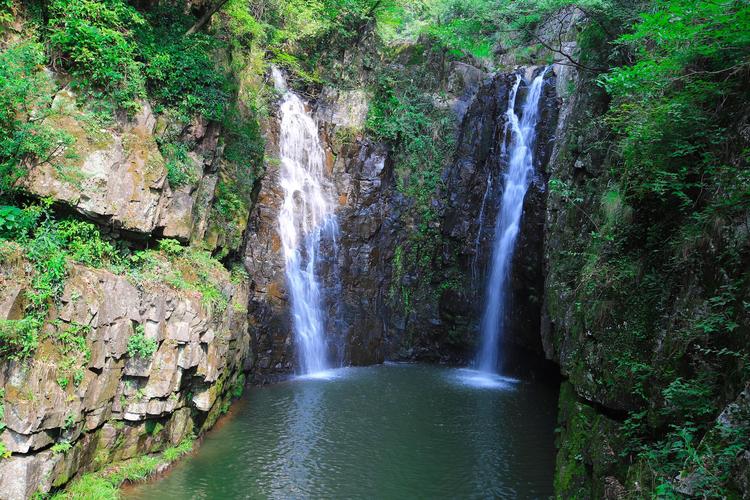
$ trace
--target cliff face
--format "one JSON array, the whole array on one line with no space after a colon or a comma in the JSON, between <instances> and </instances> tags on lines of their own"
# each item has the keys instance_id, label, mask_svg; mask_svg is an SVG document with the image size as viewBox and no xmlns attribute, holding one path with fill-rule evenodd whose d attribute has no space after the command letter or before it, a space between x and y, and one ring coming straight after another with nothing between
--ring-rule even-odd
<instances>
[{"instance_id":1,"label":"cliff face","mask_svg":"<svg viewBox=\"0 0 750 500\"><path fill-rule=\"evenodd\" d=\"M197 117L191 123L158 123L148 103L142 101L140 111L131 118L123 119L112 125L103 127L76 103L77 96L64 86L52 100L52 115L45 119L45 124L69 134L75 140L70 148L70 161L66 161L64 167L45 162L35 167L19 181L20 186L35 196L53 198L57 203L81 214L114 232L113 237L144 239L157 236L177 239L186 243L199 243L210 249L231 244L211 235L213 222L209 218L221 161L220 126ZM167 133L178 136L182 142L193 145L186 159L195 178L189 183L172 188L167 181L167 163L156 140Z\"/></svg>"},{"instance_id":2,"label":"cliff face","mask_svg":"<svg viewBox=\"0 0 750 500\"><path fill-rule=\"evenodd\" d=\"M208 311L199 294L181 293L161 284L134 285L124 277L76 265L72 268L59 306L51 310L44 331L45 337L31 360L3 362L0 374L0 384L4 389L4 431L0 436L5 446L14 455L0 461L0 487L4 498L25 498L63 484L80 472L144 454L156 452L212 425L237 384L243 385L243 365L249 346L245 314L247 290L245 285L235 285L228 281L224 291L229 301L226 311ZM156 343L156 351L146 359L128 352L129 340L139 332ZM72 444L65 454L50 450L53 444L62 441Z\"/></svg>"},{"instance_id":3,"label":"cliff face","mask_svg":"<svg viewBox=\"0 0 750 500\"><path fill-rule=\"evenodd\" d=\"M232 274L210 255L232 253L238 237L228 229L218 230L214 211L216 186L223 163L219 126L198 119L186 124L156 119L145 101L136 115L107 124L97 123L66 86L55 94L48 124L69 134L73 139L68 146L65 166L42 162L19 180L19 185L31 196L51 198L58 213L74 213L98 224L107 240L133 251L168 237L192 246L182 247L178 244L169 251L146 253L144 266L97 269L68 261L61 296L50 304L35 336L37 344L29 357L9 357L0 361L1 441L8 456L0 460L0 498L24 499L62 486L81 473L99 469L108 464L158 452L208 430L243 389L251 345L247 325L248 286L243 273ZM35 290L31 263L19 245L4 242L0 258L0 320L22 320ZM169 187L167 163L156 140L167 134L179 135L191 147L184 158L193 174L189 182L176 188Z\"/></svg>"},{"instance_id":4,"label":"cliff face","mask_svg":"<svg viewBox=\"0 0 750 500\"><path fill-rule=\"evenodd\" d=\"M557 363L565 379L560 400L556 493L563 498L619 498L649 496L658 486L687 496L732 491L746 498L748 466L746 377L742 368L750 337L747 309L735 306L749 297L746 278L748 257L746 213L736 217L716 218L687 237L686 227L694 223L678 209L657 199L624 195L616 139L604 118L610 108L609 98L589 72L566 68L559 76L562 101L556 139L549 164L550 188L544 224L544 301L541 336L546 356ZM747 143L741 124L726 130L726 151ZM713 188L719 197L722 188L717 184Z\"/></svg>"},{"instance_id":5,"label":"cliff face","mask_svg":"<svg viewBox=\"0 0 750 500\"><path fill-rule=\"evenodd\" d=\"M465 362L472 357L481 308L498 204L502 193L502 173L506 166L502 153L508 94L517 77L515 73L488 75L464 63L454 63L446 73L458 141L455 155L443 171L443 188L431 198L440 216L435 223L440 243L427 269L416 270L400 262L400 249L407 245L413 227L413 203L399 191L388 148L366 138L361 132L368 106L364 92L324 89L311 107L328 154L328 167L336 192L339 229L338 254L327 248L328 259L321 267L321 280L326 286L327 317L333 321L330 330L331 358L341 363L365 364L383 361L384 357ZM294 356L283 263L277 231L281 194L276 160L268 162L258 201L251 216L245 255L253 286L250 311L256 357L254 362L262 379L294 369ZM542 256L546 169L557 118L556 73L550 70L545 80L541 123L536 149L536 176L526 202L522 231L512 277L514 307L508 309L511 327L506 342L542 356L542 346L538 336L543 283ZM398 290L418 286L427 291L405 306ZM268 152L272 157L278 146L274 120L267 126ZM530 79L543 69L531 67L524 76ZM523 86L518 99L526 94Z\"/></svg>"}]
</instances>

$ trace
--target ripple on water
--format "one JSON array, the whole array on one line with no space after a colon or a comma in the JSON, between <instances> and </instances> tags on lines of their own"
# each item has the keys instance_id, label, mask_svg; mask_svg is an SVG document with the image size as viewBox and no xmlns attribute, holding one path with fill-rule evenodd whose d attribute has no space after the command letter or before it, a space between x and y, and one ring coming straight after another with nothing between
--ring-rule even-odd
<instances>
[{"instance_id":1,"label":"ripple on water","mask_svg":"<svg viewBox=\"0 0 750 500\"><path fill-rule=\"evenodd\" d=\"M340 379L347 376L351 374L351 368L345 367L346 368L330 369L324 370L306 374L302 375L295 376L293 380L324 380L326 381L331 380Z\"/></svg>"},{"instance_id":2,"label":"ripple on water","mask_svg":"<svg viewBox=\"0 0 750 500\"><path fill-rule=\"evenodd\" d=\"M473 371L414 364L390 364L383 366L347 368L291 379L284 383L247 389L247 404L241 402L233 418L206 437L197 453L178 463L162 480L129 488L125 493L127 500L153 500L274 498L486 498L523 499L546 498L553 493L554 435L557 395L555 389L535 382L523 382Z\"/></svg>"},{"instance_id":3,"label":"ripple on water","mask_svg":"<svg viewBox=\"0 0 750 500\"><path fill-rule=\"evenodd\" d=\"M450 371L449 375L453 381L461 385L481 389L504 390L514 390L519 380L492 373L470 369L459 369Z\"/></svg>"}]
</instances>

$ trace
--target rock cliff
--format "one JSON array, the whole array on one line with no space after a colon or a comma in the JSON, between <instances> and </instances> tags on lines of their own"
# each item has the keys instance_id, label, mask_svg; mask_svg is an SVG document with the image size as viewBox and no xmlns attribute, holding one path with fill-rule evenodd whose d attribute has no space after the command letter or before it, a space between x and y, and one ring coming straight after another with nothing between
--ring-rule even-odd
<instances>
[{"instance_id":1,"label":"rock cliff","mask_svg":"<svg viewBox=\"0 0 750 500\"><path fill-rule=\"evenodd\" d=\"M0 490L4 499L26 498L64 484L81 472L163 449L210 427L228 402L235 387L244 383L243 370L249 347L245 310L247 299L246 284L233 285L228 278L225 291L229 304L225 311L210 310L202 303L200 294L179 292L163 284L134 284L125 277L76 265L71 269L60 304L50 311L43 330L44 336L32 359L4 362L0 370L0 384L4 389L4 429L0 438L12 455L0 462ZM139 333L155 343L155 352L145 358L129 352L129 339ZM53 451L52 444L67 442L72 447L65 453Z\"/></svg>"}]
</instances>

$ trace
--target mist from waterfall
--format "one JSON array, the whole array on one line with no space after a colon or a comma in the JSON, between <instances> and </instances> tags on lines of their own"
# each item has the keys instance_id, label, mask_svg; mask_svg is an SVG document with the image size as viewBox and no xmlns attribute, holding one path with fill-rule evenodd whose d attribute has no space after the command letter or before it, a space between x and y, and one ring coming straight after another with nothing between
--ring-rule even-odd
<instances>
[{"instance_id":1,"label":"mist from waterfall","mask_svg":"<svg viewBox=\"0 0 750 500\"><path fill-rule=\"evenodd\" d=\"M500 368L499 350L502 333L510 268L522 217L524 198L531 182L534 168L534 160L533 155L537 124L540 113L539 106L546 69L530 83L520 116L516 112L516 100L523 78L519 74L509 96L506 117L506 132L502 140L509 141L509 147L503 149L507 158L507 171L504 176L503 193L495 225L495 233L490 271L486 287L484 308L481 323L481 341L480 348L475 364L479 371L497 373Z\"/></svg>"},{"instance_id":2,"label":"mist from waterfall","mask_svg":"<svg viewBox=\"0 0 750 500\"><path fill-rule=\"evenodd\" d=\"M321 258L321 244L324 238L330 238L335 253L338 228L334 212L334 198L332 185L325 175L325 153L318 132L318 128L302 100L293 92L288 89L283 76L277 68L272 68L272 75L277 91L283 93L279 109L280 121L279 151L280 163L280 185L283 189L284 199L278 217L279 231L285 262L285 270L290 297L296 346L301 375L321 372L329 368L326 337L323 289L318 275Z\"/></svg>"}]
</instances>

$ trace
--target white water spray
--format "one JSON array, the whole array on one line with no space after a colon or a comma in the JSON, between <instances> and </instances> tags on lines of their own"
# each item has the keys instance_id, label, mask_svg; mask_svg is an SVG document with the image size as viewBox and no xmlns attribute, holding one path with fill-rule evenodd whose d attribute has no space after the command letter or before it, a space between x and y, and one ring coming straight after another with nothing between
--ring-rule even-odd
<instances>
[{"instance_id":1,"label":"white water spray","mask_svg":"<svg viewBox=\"0 0 750 500\"><path fill-rule=\"evenodd\" d=\"M280 236L284 255L286 276L290 294L295 338L301 373L308 374L320 372L329 368L327 353L322 288L317 275L322 238L331 237L334 247L337 224L334 214L333 189L330 182L325 176L325 155L316 124L305 108L303 101L287 87L282 74L277 68L273 68L272 73L276 89L283 94L280 107L280 184L284 193L284 201L278 216Z\"/></svg>"},{"instance_id":2,"label":"white water spray","mask_svg":"<svg viewBox=\"0 0 750 500\"><path fill-rule=\"evenodd\" d=\"M543 70L531 83L522 110L522 116L520 120L515 110L516 98L522 78L519 74L508 99L506 136L510 133L510 145L506 152L508 159L508 165L500 208L496 221L490 277L487 283L485 305L481 322L481 344L476 363L478 369L485 372L496 373L499 368L499 343L501 339L508 278L516 240L519 232L525 194L529 187L534 168L533 155L537 124L539 117L539 103L542 93L543 81L547 70Z\"/></svg>"}]
</instances>

